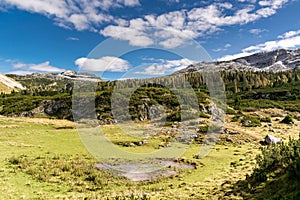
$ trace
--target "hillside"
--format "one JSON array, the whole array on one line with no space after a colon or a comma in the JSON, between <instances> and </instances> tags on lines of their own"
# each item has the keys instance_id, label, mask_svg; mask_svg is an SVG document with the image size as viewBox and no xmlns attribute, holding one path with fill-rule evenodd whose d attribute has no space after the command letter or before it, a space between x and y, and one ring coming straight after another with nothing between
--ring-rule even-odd
<instances>
[{"instance_id":1,"label":"hillside","mask_svg":"<svg viewBox=\"0 0 300 200\"><path fill-rule=\"evenodd\" d=\"M205 66L200 63L194 66L190 66L176 73L172 76L162 77L158 81L168 83L173 82L173 86L169 88L153 84L144 85L142 80L104 81L94 75L88 74L78 74L72 71L67 71L60 74L33 74L24 76L8 75L24 85L27 89L17 94L3 96L0 103L3 107L0 113L1 115L16 116L37 116L44 115L58 118L73 119L71 114L73 85L74 80L86 81L85 80L98 82L95 102L97 118L103 123L114 123L114 118L111 111L111 96L115 86L119 85L134 87L141 85L130 98L130 104L129 108L132 119L143 121L148 119L147 109L156 105L164 105L168 112L167 121L171 122L181 120L180 107L175 95L171 91L172 87L182 83L182 78L188 80L194 90L197 97L201 115L209 114L209 92L201 71ZM300 112L300 92L299 88L300 82L299 58L300 50L276 50L276 51L261 53L231 61L206 63L216 68L213 69L222 69L220 73L224 83L226 92L226 101L228 105L238 111L245 111L254 110L262 108L277 108L287 110L293 112L295 111ZM282 62L287 70L268 70L278 62ZM188 93L185 98L189 99Z\"/></svg>"},{"instance_id":2,"label":"hillside","mask_svg":"<svg viewBox=\"0 0 300 200\"><path fill-rule=\"evenodd\" d=\"M22 84L18 82L13 79L2 74L0 74L0 94L1 92L5 93L9 93L13 90L24 90L25 88Z\"/></svg>"}]
</instances>

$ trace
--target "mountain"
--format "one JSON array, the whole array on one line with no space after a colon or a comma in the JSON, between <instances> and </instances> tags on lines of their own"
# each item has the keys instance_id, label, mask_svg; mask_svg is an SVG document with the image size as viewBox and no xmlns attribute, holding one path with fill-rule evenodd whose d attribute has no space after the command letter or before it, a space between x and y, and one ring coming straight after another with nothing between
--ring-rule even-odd
<instances>
[{"instance_id":1,"label":"mountain","mask_svg":"<svg viewBox=\"0 0 300 200\"><path fill-rule=\"evenodd\" d=\"M2 74L0 74L0 92L9 93L13 90L22 90L26 89L22 86L22 84L18 82L13 79Z\"/></svg>"},{"instance_id":2,"label":"mountain","mask_svg":"<svg viewBox=\"0 0 300 200\"><path fill-rule=\"evenodd\" d=\"M177 72L174 74L183 73L187 73L191 72L208 70L219 71L253 71L276 72L283 71L292 70L300 66L300 49L293 50L279 49L269 52L265 52L252 54L252 55L228 61L203 62L202 62L188 66L188 67Z\"/></svg>"},{"instance_id":3,"label":"mountain","mask_svg":"<svg viewBox=\"0 0 300 200\"><path fill-rule=\"evenodd\" d=\"M70 70L68 70L59 74L47 73L44 74L34 73L28 76L31 76L35 78L43 78L55 80L61 80L86 81L97 82L102 80L94 74L84 73L78 73L74 71Z\"/></svg>"},{"instance_id":4,"label":"mountain","mask_svg":"<svg viewBox=\"0 0 300 200\"><path fill-rule=\"evenodd\" d=\"M78 73L74 71L69 70L58 74L54 73L44 73L42 74L38 73L34 73L26 75L21 76L23 75L8 74L7 76L19 82L29 90L47 90L45 91L54 90L60 90L64 88L72 86L74 81L83 81L96 82L100 82L103 80L101 79L95 75L86 73Z\"/></svg>"}]
</instances>

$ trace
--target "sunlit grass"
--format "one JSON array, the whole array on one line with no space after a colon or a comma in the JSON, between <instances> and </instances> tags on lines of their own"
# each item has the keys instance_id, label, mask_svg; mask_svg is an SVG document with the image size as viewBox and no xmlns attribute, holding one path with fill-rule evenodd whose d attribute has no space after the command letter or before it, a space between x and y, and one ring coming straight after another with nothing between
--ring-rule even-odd
<instances>
[{"instance_id":1,"label":"sunlit grass","mask_svg":"<svg viewBox=\"0 0 300 200\"><path fill-rule=\"evenodd\" d=\"M254 158L257 152L258 146L250 144L239 145L227 143L226 145L217 145L213 146L209 154L203 159L197 159L193 156L198 155L202 145L193 143L181 157L187 163L197 163L197 169L183 170L177 175L169 177L163 177L156 181L142 182L134 182L113 176L101 175L103 184L101 188L91 190L91 185L81 175L72 179L66 178L74 176L67 173L62 172L62 166L69 163L76 163L76 161L81 159L85 162L93 163L102 162L96 160L87 150L80 139L78 132L70 122L61 120L33 119L27 118L10 118L0 117L0 124L1 128L0 137L0 190L2 194L1 198L8 199L34 199L57 199L69 198L74 199L87 197L100 199L106 197L146 194L153 199L192 199L208 199L219 195L213 193L221 188L221 184L229 179L232 182L244 178L246 173L250 173ZM145 138L136 137L126 134L119 129L117 125L101 126L105 135L119 148L136 153L153 151L158 150L158 145L164 140L160 137L148 138L149 144L131 147L125 147L117 144L120 142L130 142L139 141ZM21 169L15 168L9 164L9 159L14 158L18 158L23 155L34 164L28 168ZM52 170L47 170L42 173L52 181L46 179L38 180L35 175L31 175L27 173L28 169L37 170L35 174L41 174L39 170L45 165L38 166L37 163L46 163ZM80 184L84 184L86 188L80 188ZM53 176L53 171L60 176ZM64 178L59 181L56 179L60 177ZM74 188L72 185L81 183ZM53 160L56 156L58 160ZM98 173L102 173L100 169Z\"/></svg>"}]
</instances>

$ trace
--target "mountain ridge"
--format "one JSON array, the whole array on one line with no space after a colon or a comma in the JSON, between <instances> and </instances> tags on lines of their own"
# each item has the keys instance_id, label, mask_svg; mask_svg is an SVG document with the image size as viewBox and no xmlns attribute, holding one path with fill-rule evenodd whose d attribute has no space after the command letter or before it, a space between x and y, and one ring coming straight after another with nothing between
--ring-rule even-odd
<instances>
[{"instance_id":1,"label":"mountain ridge","mask_svg":"<svg viewBox=\"0 0 300 200\"><path fill-rule=\"evenodd\" d=\"M227 61L200 62L195 64L190 65L182 70L175 72L175 74L195 72L198 71L235 71L235 72L239 71L268 72L272 72L274 73L282 71L293 70L300 67L300 49L291 50L283 49L278 49L272 51L255 53L251 55L231 60Z\"/></svg>"}]
</instances>

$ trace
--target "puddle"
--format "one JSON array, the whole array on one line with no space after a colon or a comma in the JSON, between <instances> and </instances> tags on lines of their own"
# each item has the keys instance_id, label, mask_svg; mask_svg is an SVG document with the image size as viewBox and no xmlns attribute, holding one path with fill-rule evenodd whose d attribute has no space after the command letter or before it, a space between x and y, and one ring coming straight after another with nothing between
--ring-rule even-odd
<instances>
[{"instance_id":1,"label":"puddle","mask_svg":"<svg viewBox=\"0 0 300 200\"><path fill-rule=\"evenodd\" d=\"M156 160L149 163L123 163L115 165L113 165L101 163L96 164L96 166L100 168L105 170L109 170L116 174L120 176L123 176L133 181L145 181L154 180L161 176L167 177L178 174L179 169L180 170L187 169L194 169L194 166L176 162L177 161L167 160Z\"/></svg>"}]
</instances>

